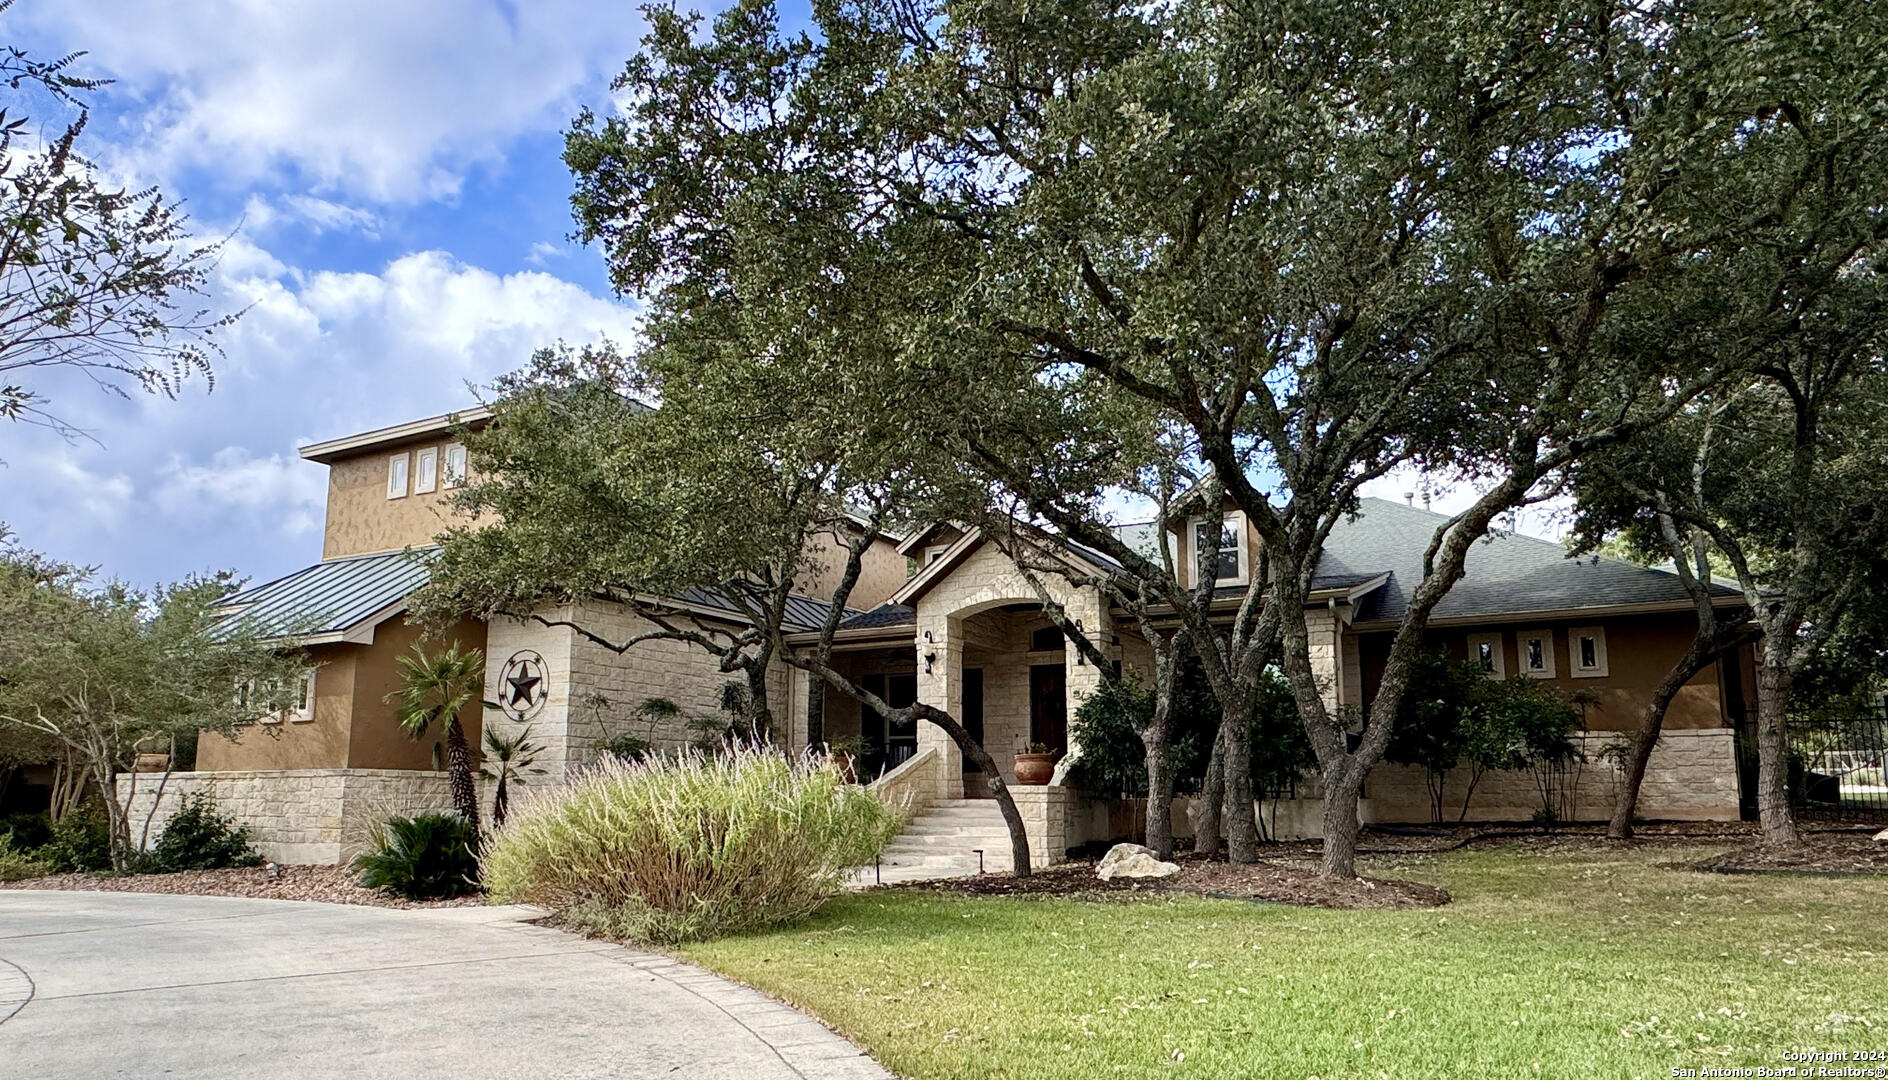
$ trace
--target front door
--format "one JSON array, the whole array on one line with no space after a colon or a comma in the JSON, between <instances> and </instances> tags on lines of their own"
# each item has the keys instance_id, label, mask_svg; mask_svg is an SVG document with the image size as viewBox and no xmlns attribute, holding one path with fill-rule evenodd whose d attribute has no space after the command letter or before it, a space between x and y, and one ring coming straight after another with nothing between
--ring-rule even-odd
<instances>
[{"instance_id":1,"label":"front door","mask_svg":"<svg viewBox=\"0 0 1888 1080\"><path fill-rule=\"evenodd\" d=\"M1060 753L1067 750L1066 667L1062 664L1045 665L1032 665L1030 669L1030 742L1043 744L1052 752Z\"/></svg>"},{"instance_id":2,"label":"front door","mask_svg":"<svg viewBox=\"0 0 1888 1080\"><path fill-rule=\"evenodd\" d=\"M980 668L966 668L962 670L963 680L961 715L960 720L970 738L981 746L984 740L984 671ZM966 797L982 797L990 794L977 763L966 754L963 758L963 771Z\"/></svg>"}]
</instances>

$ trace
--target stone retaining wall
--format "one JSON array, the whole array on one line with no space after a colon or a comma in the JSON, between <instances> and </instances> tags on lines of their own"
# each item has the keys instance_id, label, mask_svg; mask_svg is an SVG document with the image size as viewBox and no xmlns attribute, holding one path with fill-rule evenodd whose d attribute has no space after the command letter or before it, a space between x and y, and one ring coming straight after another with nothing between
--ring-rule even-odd
<instances>
[{"instance_id":1,"label":"stone retaining wall","mask_svg":"<svg viewBox=\"0 0 1888 1080\"><path fill-rule=\"evenodd\" d=\"M186 794L207 790L215 798L219 811L250 829L252 842L265 858L284 864L339 865L360 851L369 824L393 815L451 808L448 776L445 772L354 769L176 772L166 778L161 774L138 774L129 813L134 838L144 833L146 818L150 814L149 841L154 843ZM132 776L119 777L120 798L132 790Z\"/></svg>"}]
</instances>

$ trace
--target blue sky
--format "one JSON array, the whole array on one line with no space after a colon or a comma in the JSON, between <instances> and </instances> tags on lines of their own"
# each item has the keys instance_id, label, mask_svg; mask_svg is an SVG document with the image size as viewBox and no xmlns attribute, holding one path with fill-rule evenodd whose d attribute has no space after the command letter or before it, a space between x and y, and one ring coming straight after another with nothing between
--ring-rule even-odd
<instances>
[{"instance_id":1,"label":"blue sky","mask_svg":"<svg viewBox=\"0 0 1888 1080\"><path fill-rule=\"evenodd\" d=\"M80 70L116 80L94 95L89 154L104 171L135 186L153 182L185 200L199 238L230 237L215 277L213 304L248 311L228 334L213 393L197 382L176 401L139 395L120 401L67 378L38 381L56 411L95 439L69 443L38 427L0 426L0 518L29 546L142 584L225 566L264 579L318 559L326 470L295 456L305 442L450 410L470 400L467 388L521 364L533 348L560 339L627 338L634 330L632 305L610 295L600 256L568 244L570 179L559 158L561 132L580 105L607 107L607 83L634 49L642 24L632 5L552 1L334 0L257 3L240 0L22 0L0 18L5 37L44 57L86 49Z\"/></svg>"}]
</instances>

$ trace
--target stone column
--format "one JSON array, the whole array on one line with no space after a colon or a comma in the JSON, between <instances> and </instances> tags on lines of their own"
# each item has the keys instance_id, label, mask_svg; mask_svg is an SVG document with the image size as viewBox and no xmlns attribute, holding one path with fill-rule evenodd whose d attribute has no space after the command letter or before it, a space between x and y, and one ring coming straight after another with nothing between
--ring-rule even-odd
<instances>
[{"instance_id":1,"label":"stone column","mask_svg":"<svg viewBox=\"0 0 1888 1080\"><path fill-rule=\"evenodd\" d=\"M930 616L920 613L914 645L917 655L918 701L946 712L961 722L963 684L962 679L963 648L961 619L945 616ZM940 773L938 778L941 797L955 800L963 797L962 756L954 741L940 728L921 720L917 726L917 742L919 753L929 748L937 751Z\"/></svg>"},{"instance_id":2,"label":"stone column","mask_svg":"<svg viewBox=\"0 0 1888 1080\"><path fill-rule=\"evenodd\" d=\"M1091 587L1073 591L1064 604L1066 615L1078 622L1084 635L1112 660L1118 658L1119 650L1112 645L1114 632L1109 617L1107 605L1099 590ZM1070 743L1064 762L1071 762L1080 754L1072 730L1075 715L1080 706L1103 685L1105 674L1091 663L1071 639L1066 648L1066 711L1071 728ZM1060 782L1062 769L1058 769L1056 782Z\"/></svg>"}]
</instances>

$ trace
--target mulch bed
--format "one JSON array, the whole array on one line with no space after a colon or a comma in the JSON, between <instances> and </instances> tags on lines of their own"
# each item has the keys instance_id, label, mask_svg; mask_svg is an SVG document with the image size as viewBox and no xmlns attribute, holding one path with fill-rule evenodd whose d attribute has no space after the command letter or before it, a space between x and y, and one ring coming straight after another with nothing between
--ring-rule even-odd
<instances>
[{"instance_id":1,"label":"mulch bed","mask_svg":"<svg viewBox=\"0 0 1888 1080\"><path fill-rule=\"evenodd\" d=\"M1875 842L1869 832L1805 834L1803 847L1799 852L1781 853L1768 850L1758 843L1745 843L1713 857L1689 864L1676 864L1676 868L1725 873L1757 873L1778 872L1817 873L1837 875L1888 874L1888 842Z\"/></svg>"},{"instance_id":2,"label":"mulch bed","mask_svg":"<svg viewBox=\"0 0 1888 1080\"><path fill-rule=\"evenodd\" d=\"M440 901L412 902L385 892L359 887L346 867L308 866L282 866L272 870L266 867L142 875L108 876L88 874L64 874L1 884L0 889L30 889L178 894L293 900L400 908L471 906L485 902L479 895Z\"/></svg>"},{"instance_id":3,"label":"mulch bed","mask_svg":"<svg viewBox=\"0 0 1888 1080\"><path fill-rule=\"evenodd\" d=\"M1422 883L1364 878L1334 880L1321 877L1315 867L1276 861L1239 865L1181 856L1181 873L1165 879L1116 879L1107 882L1096 876L1096 863L1087 861L1058 864L1020 879L1004 873L888 886L893 889L938 891L962 894L1035 897L1050 896L1103 901L1178 895L1189 895L1341 909L1437 907L1450 901L1447 891Z\"/></svg>"}]
</instances>

